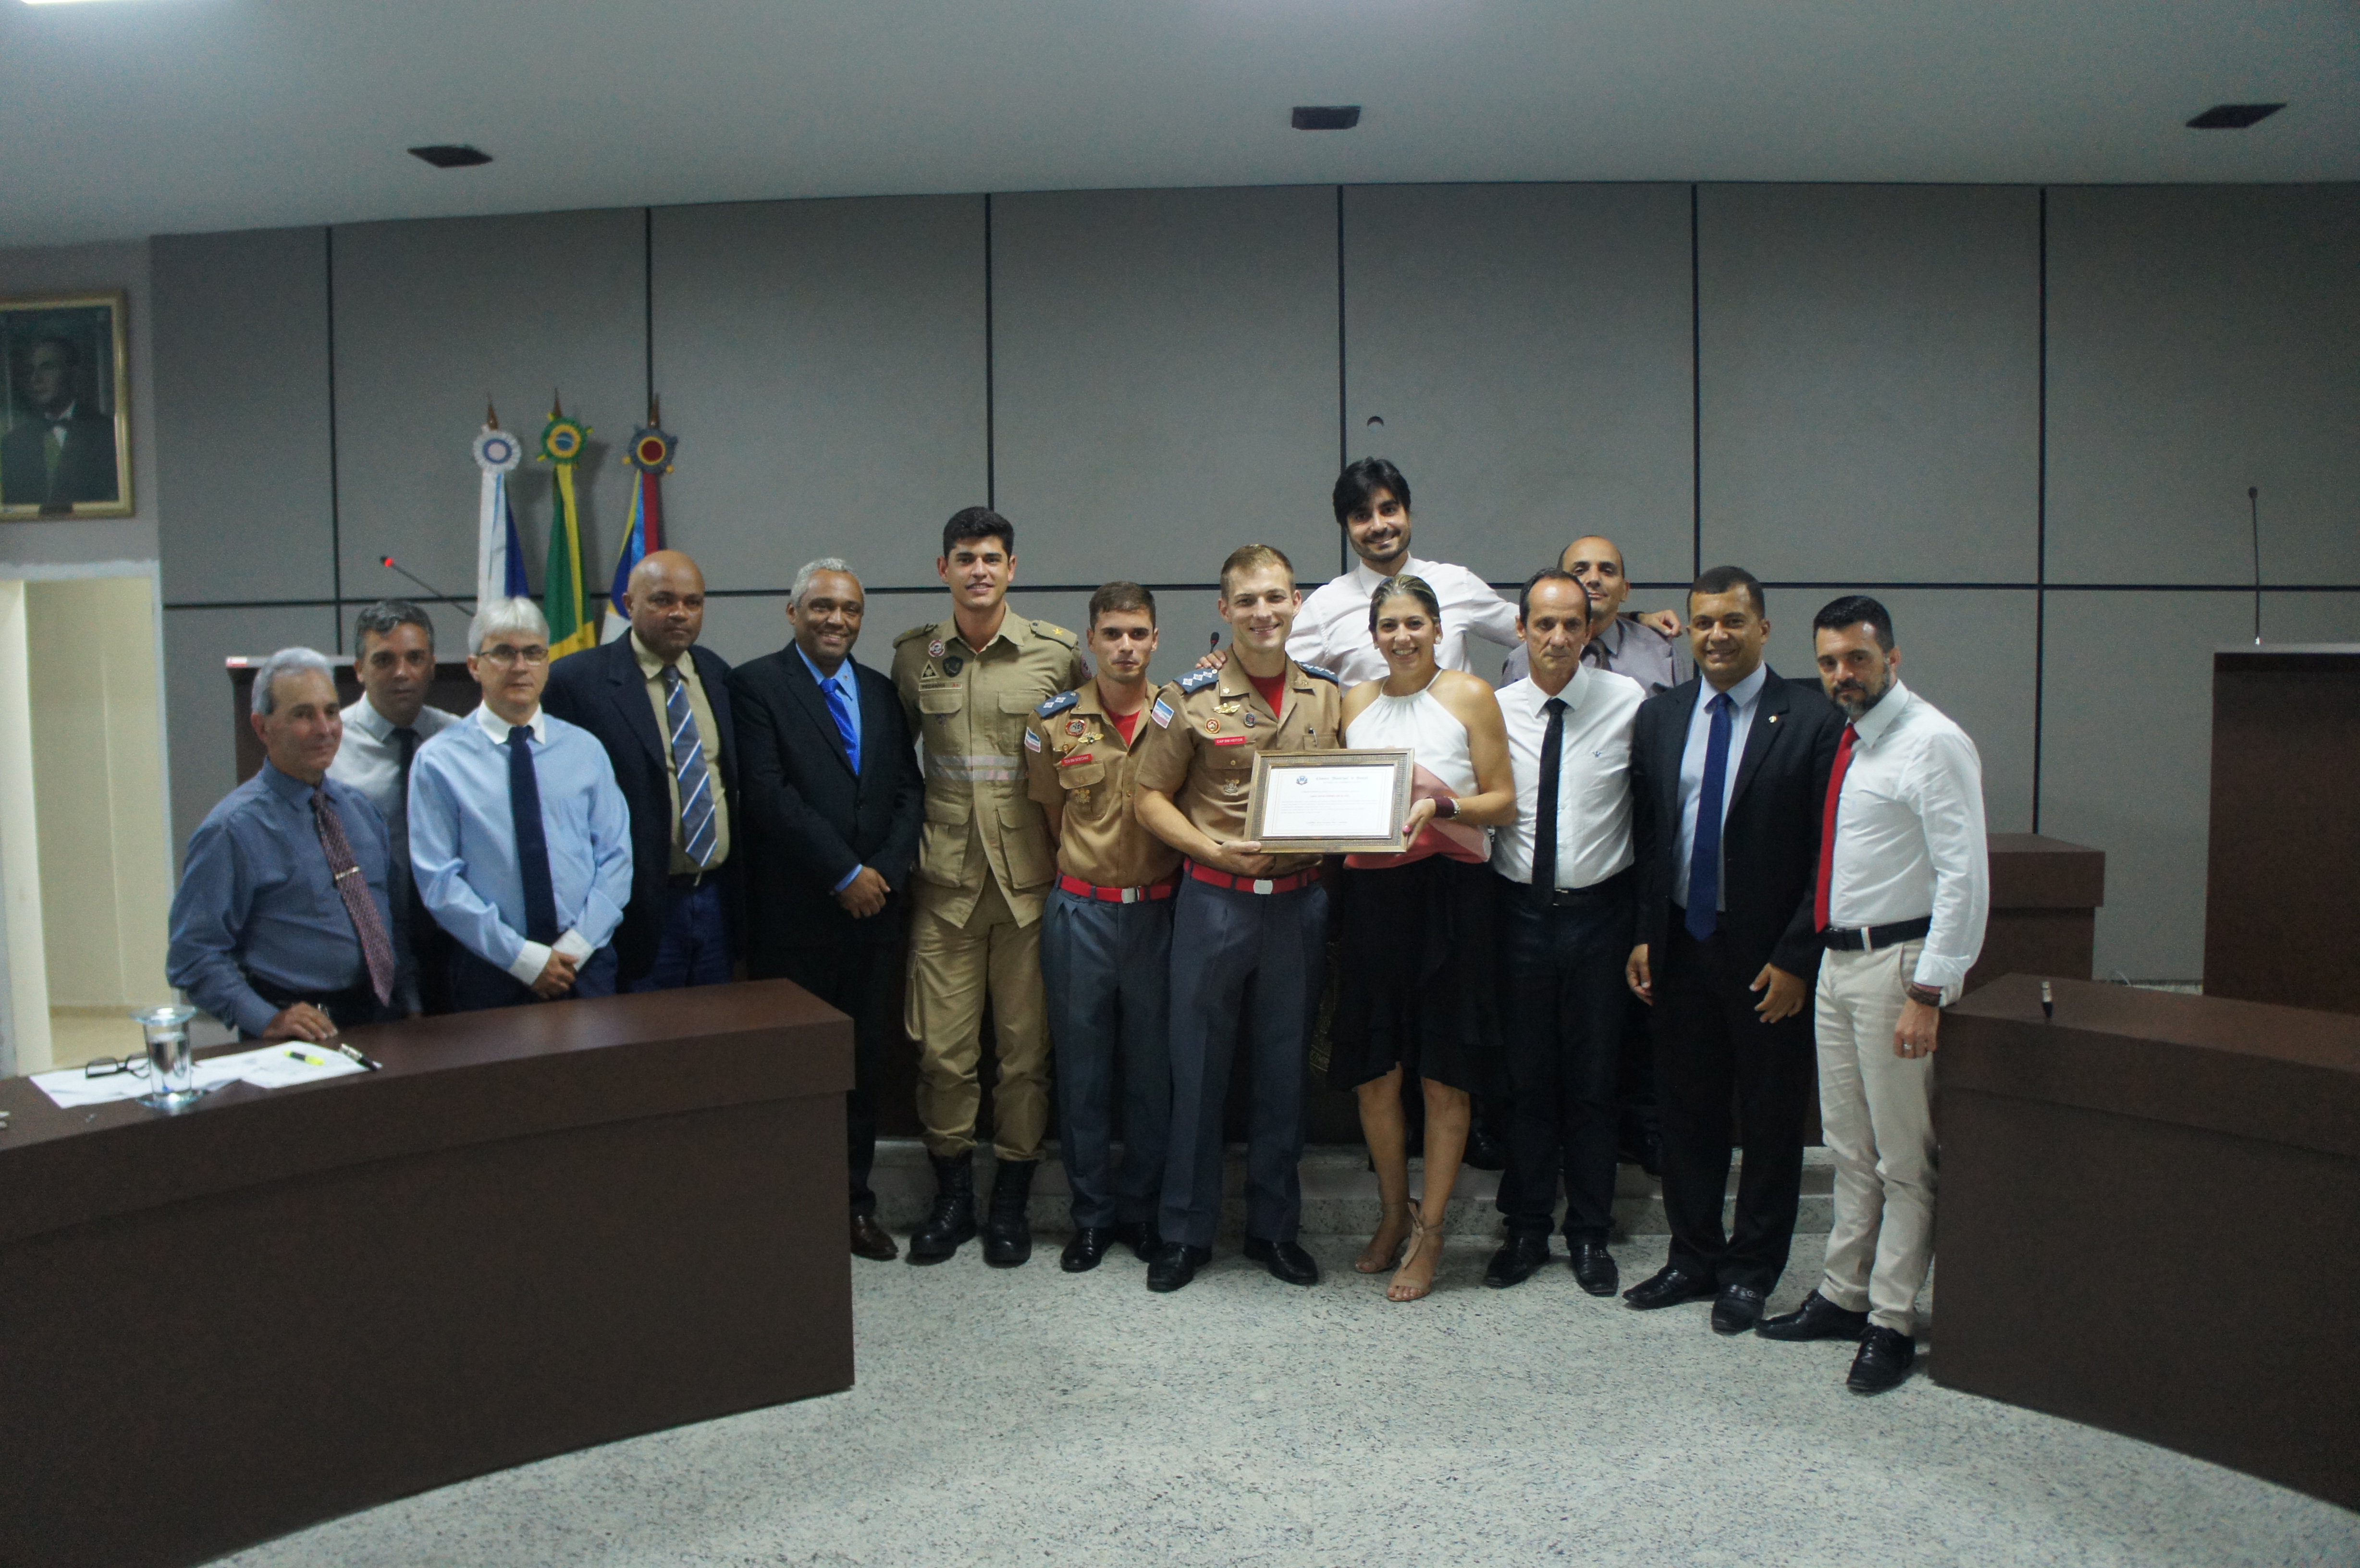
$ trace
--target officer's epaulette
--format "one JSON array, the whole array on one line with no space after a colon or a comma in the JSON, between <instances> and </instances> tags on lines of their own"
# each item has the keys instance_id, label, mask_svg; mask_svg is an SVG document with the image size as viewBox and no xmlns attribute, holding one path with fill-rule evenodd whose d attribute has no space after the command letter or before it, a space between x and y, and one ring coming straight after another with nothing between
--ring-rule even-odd
<instances>
[{"instance_id":1,"label":"officer's epaulette","mask_svg":"<svg viewBox=\"0 0 2360 1568\"><path fill-rule=\"evenodd\" d=\"M1338 675L1323 667L1298 661L1298 666L1305 673L1340 686L1341 682Z\"/></svg>"},{"instance_id":2,"label":"officer's epaulette","mask_svg":"<svg viewBox=\"0 0 2360 1568\"><path fill-rule=\"evenodd\" d=\"M1054 697L1037 706L1035 711L1037 717L1047 719L1078 703L1079 698L1078 691L1070 691Z\"/></svg>"},{"instance_id":3,"label":"officer's epaulette","mask_svg":"<svg viewBox=\"0 0 2360 1568\"><path fill-rule=\"evenodd\" d=\"M1175 684L1183 694L1194 694L1218 680L1218 670L1207 669L1192 670L1175 680Z\"/></svg>"},{"instance_id":4,"label":"officer's epaulette","mask_svg":"<svg viewBox=\"0 0 2360 1568\"><path fill-rule=\"evenodd\" d=\"M1031 623L1036 633L1070 648L1077 648L1079 639L1076 634L1064 627L1034 618Z\"/></svg>"},{"instance_id":5,"label":"officer's epaulette","mask_svg":"<svg viewBox=\"0 0 2360 1568\"><path fill-rule=\"evenodd\" d=\"M902 644L922 637L929 637L935 631L935 623L928 623L912 627L898 635L893 640L893 646L897 648Z\"/></svg>"}]
</instances>

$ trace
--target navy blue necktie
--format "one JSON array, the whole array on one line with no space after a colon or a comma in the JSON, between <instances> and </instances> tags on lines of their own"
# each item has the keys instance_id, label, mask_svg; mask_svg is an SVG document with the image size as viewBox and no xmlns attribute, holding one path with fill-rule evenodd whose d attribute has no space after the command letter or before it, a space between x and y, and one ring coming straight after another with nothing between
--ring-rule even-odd
<instances>
[{"instance_id":1,"label":"navy blue necktie","mask_svg":"<svg viewBox=\"0 0 2360 1568\"><path fill-rule=\"evenodd\" d=\"M536 772L530 750L531 730L528 725L511 726L508 738L512 820L525 909L526 939L546 945L553 944L560 935Z\"/></svg>"},{"instance_id":2,"label":"navy blue necktie","mask_svg":"<svg viewBox=\"0 0 2360 1568\"><path fill-rule=\"evenodd\" d=\"M1708 707L1710 716L1707 752L1699 800L1689 870L1685 925L1689 933L1701 942L1716 931L1721 836L1727 768L1732 728L1732 705L1727 693L1716 693Z\"/></svg>"}]
</instances>

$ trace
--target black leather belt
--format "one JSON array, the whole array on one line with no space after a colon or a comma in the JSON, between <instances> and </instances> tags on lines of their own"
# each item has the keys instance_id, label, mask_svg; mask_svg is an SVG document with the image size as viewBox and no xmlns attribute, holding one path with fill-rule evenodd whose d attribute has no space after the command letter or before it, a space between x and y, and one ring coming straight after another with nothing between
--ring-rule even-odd
<instances>
[{"instance_id":1,"label":"black leather belt","mask_svg":"<svg viewBox=\"0 0 2360 1568\"><path fill-rule=\"evenodd\" d=\"M1926 936L1930 931L1930 916L1885 925L1858 929L1829 928L1819 933L1822 945L1830 951L1873 951Z\"/></svg>"},{"instance_id":2,"label":"black leather belt","mask_svg":"<svg viewBox=\"0 0 2360 1568\"><path fill-rule=\"evenodd\" d=\"M1552 908L1586 907L1601 899L1624 894L1634 879L1630 867L1594 883L1581 887L1552 889L1546 903ZM1513 885L1518 892L1529 897L1529 884Z\"/></svg>"}]
</instances>

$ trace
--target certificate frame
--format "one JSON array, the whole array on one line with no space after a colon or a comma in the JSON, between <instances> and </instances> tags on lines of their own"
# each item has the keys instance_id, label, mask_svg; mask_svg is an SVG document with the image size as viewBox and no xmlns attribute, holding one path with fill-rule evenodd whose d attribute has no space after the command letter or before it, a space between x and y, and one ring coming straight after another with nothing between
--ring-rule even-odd
<instances>
[{"instance_id":1,"label":"certificate frame","mask_svg":"<svg viewBox=\"0 0 2360 1568\"><path fill-rule=\"evenodd\" d=\"M1411 805L1415 768L1414 755L1409 749L1372 748L1256 753L1250 789L1247 817L1247 839L1259 843L1264 854L1399 854L1408 847L1401 828ZM1382 836L1340 836L1326 837L1269 836L1262 830L1273 771L1334 768L1389 769L1393 774L1390 832Z\"/></svg>"}]
</instances>

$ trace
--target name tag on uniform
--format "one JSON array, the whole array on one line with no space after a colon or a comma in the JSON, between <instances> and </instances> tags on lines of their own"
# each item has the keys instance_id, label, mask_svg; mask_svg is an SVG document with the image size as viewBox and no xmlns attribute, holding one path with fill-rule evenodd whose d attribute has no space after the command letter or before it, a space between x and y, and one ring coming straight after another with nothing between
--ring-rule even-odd
<instances>
[{"instance_id":1,"label":"name tag on uniform","mask_svg":"<svg viewBox=\"0 0 2360 1568\"><path fill-rule=\"evenodd\" d=\"M1254 737L1248 735L1213 737L1213 744L1218 746L1250 746L1253 744Z\"/></svg>"},{"instance_id":2,"label":"name tag on uniform","mask_svg":"<svg viewBox=\"0 0 2360 1568\"><path fill-rule=\"evenodd\" d=\"M1057 766L1061 768L1076 766L1093 760L1093 754L1086 752L1068 756L1060 759Z\"/></svg>"}]
</instances>

